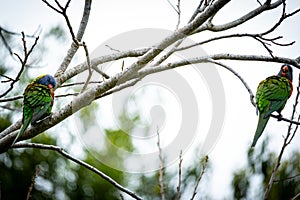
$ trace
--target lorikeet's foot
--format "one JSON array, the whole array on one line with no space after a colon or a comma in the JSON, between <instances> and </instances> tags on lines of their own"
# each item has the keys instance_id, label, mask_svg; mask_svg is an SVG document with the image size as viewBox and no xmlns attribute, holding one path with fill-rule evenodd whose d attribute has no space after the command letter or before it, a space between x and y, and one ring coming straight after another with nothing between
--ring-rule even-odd
<instances>
[{"instance_id":1,"label":"lorikeet's foot","mask_svg":"<svg viewBox=\"0 0 300 200\"><path fill-rule=\"evenodd\" d=\"M281 121L283 117L281 113L280 112L277 116L277 120L280 121Z\"/></svg>"}]
</instances>

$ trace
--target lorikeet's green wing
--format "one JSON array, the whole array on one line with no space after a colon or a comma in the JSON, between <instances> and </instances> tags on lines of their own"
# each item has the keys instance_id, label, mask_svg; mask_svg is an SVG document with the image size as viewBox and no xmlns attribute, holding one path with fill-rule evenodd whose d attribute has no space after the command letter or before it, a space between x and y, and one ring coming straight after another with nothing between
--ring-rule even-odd
<instances>
[{"instance_id":1,"label":"lorikeet's green wing","mask_svg":"<svg viewBox=\"0 0 300 200\"><path fill-rule=\"evenodd\" d=\"M24 96L23 109L23 118L22 120L23 124L18 134L13 143L14 144L17 140L25 131L31 122L32 123L33 123L42 118L50 114L53 102L53 97L51 93L51 92L47 86L33 82L33 83L29 84L26 88L23 95Z\"/></svg>"},{"instance_id":2,"label":"lorikeet's green wing","mask_svg":"<svg viewBox=\"0 0 300 200\"><path fill-rule=\"evenodd\" d=\"M292 90L291 85L288 79L284 77L276 76L271 76L261 82L260 83L257 89L256 97L257 107L257 108L259 112L259 116L257 128L255 134L252 145L250 146L254 147L258 139L261 135L264 130L272 112L276 111L280 113L284 107L286 103L286 102L290 95Z\"/></svg>"},{"instance_id":3,"label":"lorikeet's green wing","mask_svg":"<svg viewBox=\"0 0 300 200\"><path fill-rule=\"evenodd\" d=\"M28 105L33 112L31 123L33 123L42 118L45 117L51 113L52 106L53 102L53 98L50 91L48 87L40 84L34 83L33 83L31 87L24 93L24 104Z\"/></svg>"}]
</instances>

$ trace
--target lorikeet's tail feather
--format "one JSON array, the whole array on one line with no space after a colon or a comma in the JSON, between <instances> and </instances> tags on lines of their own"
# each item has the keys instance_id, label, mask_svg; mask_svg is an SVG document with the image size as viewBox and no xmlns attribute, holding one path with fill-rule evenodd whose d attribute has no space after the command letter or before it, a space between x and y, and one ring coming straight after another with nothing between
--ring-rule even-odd
<instances>
[{"instance_id":1,"label":"lorikeet's tail feather","mask_svg":"<svg viewBox=\"0 0 300 200\"><path fill-rule=\"evenodd\" d=\"M19 132L13 142L12 145L14 145L18 139L25 131L29 125L31 121L30 117L29 119L24 120L23 123L23 124Z\"/></svg>"},{"instance_id":2,"label":"lorikeet's tail feather","mask_svg":"<svg viewBox=\"0 0 300 200\"><path fill-rule=\"evenodd\" d=\"M255 146L257 141L262 134L262 132L263 132L270 117L271 116L269 116L265 118L265 115L263 114L259 114L259 116L257 128L253 139L253 143L252 143L251 147L254 147Z\"/></svg>"}]
</instances>

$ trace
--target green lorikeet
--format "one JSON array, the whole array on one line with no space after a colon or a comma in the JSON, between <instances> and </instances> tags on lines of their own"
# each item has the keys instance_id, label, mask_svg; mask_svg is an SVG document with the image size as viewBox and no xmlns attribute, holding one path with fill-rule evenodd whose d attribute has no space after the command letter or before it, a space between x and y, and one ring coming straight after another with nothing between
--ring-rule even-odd
<instances>
[{"instance_id":1,"label":"green lorikeet","mask_svg":"<svg viewBox=\"0 0 300 200\"><path fill-rule=\"evenodd\" d=\"M27 85L23 94L24 98L23 103L23 111L22 126L18 134L12 144L13 145L17 140L26 130L30 123L33 124L39 120L44 118L50 114L53 105L54 95L53 89L56 85L55 78L50 75L40 75L31 83Z\"/></svg>"},{"instance_id":2,"label":"green lorikeet","mask_svg":"<svg viewBox=\"0 0 300 200\"><path fill-rule=\"evenodd\" d=\"M285 106L286 103L289 97L291 96L293 89L292 81L293 77L292 67L286 64L281 67L280 71L277 76L271 76L260 82L257 88L256 96L256 100L257 108L259 112L259 116L257 128L254 137L251 147L254 147L258 139L261 135L264 130L269 119L271 114L275 111L277 111L281 117L281 112Z\"/></svg>"}]
</instances>

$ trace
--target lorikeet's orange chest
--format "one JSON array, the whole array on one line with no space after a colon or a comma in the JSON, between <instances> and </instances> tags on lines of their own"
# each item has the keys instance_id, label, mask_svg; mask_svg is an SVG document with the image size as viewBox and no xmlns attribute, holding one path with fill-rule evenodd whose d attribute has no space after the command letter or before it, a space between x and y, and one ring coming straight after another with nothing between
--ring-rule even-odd
<instances>
[{"instance_id":1,"label":"lorikeet's orange chest","mask_svg":"<svg viewBox=\"0 0 300 200\"><path fill-rule=\"evenodd\" d=\"M54 99L54 93L53 88L51 84L49 84L48 87L50 90L50 91L52 98L53 99ZM51 108L53 105L53 101L54 100L52 100L50 104Z\"/></svg>"},{"instance_id":2,"label":"lorikeet's orange chest","mask_svg":"<svg viewBox=\"0 0 300 200\"><path fill-rule=\"evenodd\" d=\"M291 81L289 80L288 80L290 85L291 91L290 89L289 99L292 94L293 90L293 85Z\"/></svg>"}]
</instances>

